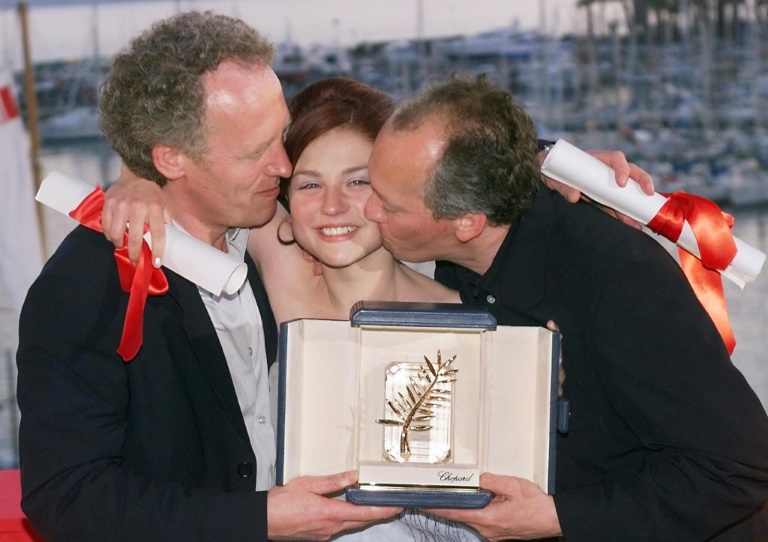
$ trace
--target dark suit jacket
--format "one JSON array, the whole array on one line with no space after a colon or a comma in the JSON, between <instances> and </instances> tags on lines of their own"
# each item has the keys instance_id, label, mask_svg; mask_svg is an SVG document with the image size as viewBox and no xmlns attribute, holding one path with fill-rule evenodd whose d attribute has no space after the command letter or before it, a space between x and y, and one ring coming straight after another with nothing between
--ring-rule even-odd
<instances>
[{"instance_id":1,"label":"dark suit jacket","mask_svg":"<svg viewBox=\"0 0 768 542\"><path fill-rule=\"evenodd\" d=\"M768 540L768 418L756 395L733 364L710 318L700 305L679 266L655 240L616 221L591 205L570 203L542 188L528 214L512 228L484 277L452 264L439 263L435 278L461 291L462 300L487 307L502 325L542 325L551 319L558 324L563 337L564 396L571 401L570 432L558 437L555 504L566 541L685 541L726 540L743 542Z\"/></svg>"},{"instance_id":2,"label":"dark suit jacket","mask_svg":"<svg viewBox=\"0 0 768 542\"><path fill-rule=\"evenodd\" d=\"M267 540L266 492L255 492L255 459L226 362L215 331L195 285L168 270L169 294L148 299L144 315L144 342L136 358L125 364L117 354L128 297L119 284L112 246L98 233L79 226L65 239L29 291L21 316L18 355L18 400L21 411L20 444L23 509L46 540L100 541L195 540ZM268 360L276 359L277 328L262 284L249 258L249 278L263 319Z\"/></svg>"}]
</instances>

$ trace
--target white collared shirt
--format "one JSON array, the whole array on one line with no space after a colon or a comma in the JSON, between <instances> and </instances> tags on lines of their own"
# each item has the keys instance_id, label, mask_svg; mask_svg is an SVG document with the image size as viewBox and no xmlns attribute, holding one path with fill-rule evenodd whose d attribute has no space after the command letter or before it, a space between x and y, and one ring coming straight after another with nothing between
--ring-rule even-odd
<instances>
[{"instance_id":1,"label":"white collared shirt","mask_svg":"<svg viewBox=\"0 0 768 542\"><path fill-rule=\"evenodd\" d=\"M216 296L198 286L200 294L216 331L227 362L253 451L257 460L255 487L257 491L267 490L274 485L276 454L275 435L270 417L268 368L262 322L256 300L247 279L238 292L232 295L224 294ZM227 232L226 239L229 255L244 262L248 234L248 229L232 229Z\"/></svg>"}]
</instances>

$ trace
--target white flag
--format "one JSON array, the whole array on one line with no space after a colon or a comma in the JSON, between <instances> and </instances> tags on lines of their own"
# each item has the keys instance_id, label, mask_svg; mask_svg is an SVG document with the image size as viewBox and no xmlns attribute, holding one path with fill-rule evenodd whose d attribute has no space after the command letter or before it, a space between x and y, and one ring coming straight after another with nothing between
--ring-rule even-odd
<instances>
[{"instance_id":1,"label":"white flag","mask_svg":"<svg viewBox=\"0 0 768 542\"><path fill-rule=\"evenodd\" d=\"M14 96L11 77L0 68L0 188L0 295L0 309L3 305L19 313L28 289L42 268L41 234L35 208L33 180L29 155L29 139L23 127L20 111Z\"/></svg>"}]
</instances>

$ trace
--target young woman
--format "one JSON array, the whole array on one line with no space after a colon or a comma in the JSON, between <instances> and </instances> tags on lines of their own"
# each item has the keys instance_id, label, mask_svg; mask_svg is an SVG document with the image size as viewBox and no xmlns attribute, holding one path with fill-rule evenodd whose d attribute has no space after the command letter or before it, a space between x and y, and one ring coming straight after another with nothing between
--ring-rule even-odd
<instances>
[{"instance_id":1,"label":"young woman","mask_svg":"<svg viewBox=\"0 0 768 542\"><path fill-rule=\"evenodd\" d=\"M283 179L281 188L290 209L290 218L283 208L269 224L250 233L248 248L265 282L272 307L278 322L301 318L347 319L352 305L361 300L460 302L458 294L396 260L383 246L378 226L364 217L364 207L371 192L367 166L375 137L392 110L392 100L386 95L351 79L335 78L321 81L304 90L292 100L289 107L293 121L286 135L285 147L294 169L291 179ZM323 270L318 277L304 258L304 251L316 258Z\"/></svg>"}]
</instances>

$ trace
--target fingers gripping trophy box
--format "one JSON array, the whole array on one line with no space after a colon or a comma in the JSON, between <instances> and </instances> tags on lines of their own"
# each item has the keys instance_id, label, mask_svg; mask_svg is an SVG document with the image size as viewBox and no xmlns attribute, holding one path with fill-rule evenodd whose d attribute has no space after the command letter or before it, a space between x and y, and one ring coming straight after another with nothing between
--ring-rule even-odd
<instances>
[{"instance_id":1,"label":"fingers gripping trophy box","mask_svg":"<svg viewBox=\"0 0 768 542\"><path fill-rule=\"evenodd\" d=\"M556 430L567 430L567 404L558 394L559 335L543 328L498 326L491 313L457 304L366 302L355 304L349 321L303 319L282 324L281 335L278 448L278 485L303 475L321 475L354 469L359 471L359 485L347 490L347 500L360 504L453 508L481 508L491 501L491 494L479 488L480 473L487 471L530 479L546 492L554 493Z\"/></svg>"}]
</instances>

